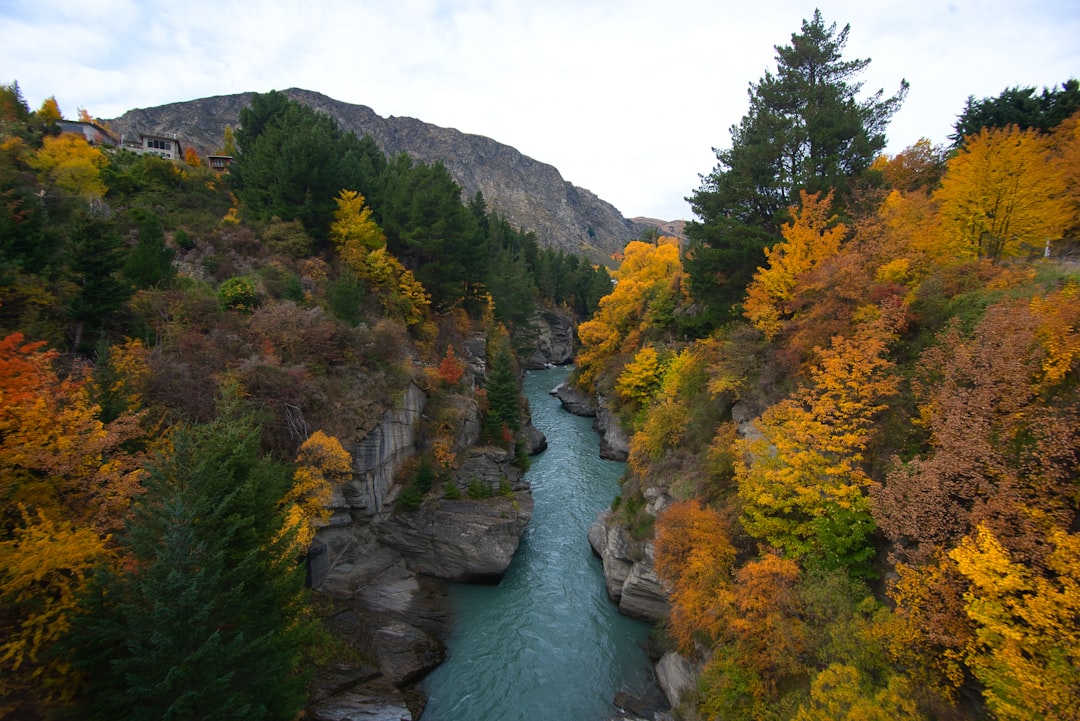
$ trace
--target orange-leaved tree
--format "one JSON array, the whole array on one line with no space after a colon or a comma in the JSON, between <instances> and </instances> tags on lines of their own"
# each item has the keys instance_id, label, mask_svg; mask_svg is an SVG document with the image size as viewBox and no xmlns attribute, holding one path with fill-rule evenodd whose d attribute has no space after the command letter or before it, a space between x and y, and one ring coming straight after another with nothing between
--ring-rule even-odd
<instances>
[{"instance_id":1,"label":"orange-leaved tree","mask_svg":"<svg viewBox=\"0 0 1080 721\"><path fill-rule=\"evenodd\" d=\"M792 312L791 303L800 277L816 268L823 261L837 254L848 228L831 213L832 195L810 194L800 190L801 206L790 208L792 220L781 228L784 240L765 250L768 268L759 268L747 290L744 311L747 318L770 339L776 335Z\"/></svg>"},{"instance_id":2,"label":"orange-leaved tree","mask_svg":"<svg viewBox=\"0 0 1080 721\"><path fill-rule=\"evenodd\" d=\"M863 467L863 456L873 435L875 416L886 407L883 400L897 392L897 379L888 372L892 365L886 350L893 336L896 309L887 309L879 318L861 325L853 338L835 337L829 349L818 349L819 360L811 370L811 383L763 413L759 423L762 436L739 441L743 457L736 463L736 478L744 505L743 525L753 535L797 558L812 556L827 567L858 567L874 554L866 539L874 528L867 494L871 481Z\"/></svg>"},{"instance_id":3,"label":"orange-leaved tree","mask_svg":"<svg viewBox=\"0 0 1080 721\"><path fill-rule=\"evenodd\" d=\"M695 501L685 501L669 505L657 519L655 542L655 567L669 591L672 609L668 621L668 628L683 651L693 650L699 632L712 640L722 637L728 620L732 589L732 570L735 559L735 550L731 543L729 523L718 512Z\"/></svg>"}]
</instances>

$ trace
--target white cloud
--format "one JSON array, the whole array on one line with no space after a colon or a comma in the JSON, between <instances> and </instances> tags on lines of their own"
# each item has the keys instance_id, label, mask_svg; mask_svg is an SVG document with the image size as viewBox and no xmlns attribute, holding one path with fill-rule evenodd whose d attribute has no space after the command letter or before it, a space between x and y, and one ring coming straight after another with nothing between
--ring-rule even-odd
<instances>
[{"instance_id":1,"label":"white cloud","mask_svg":"<svg viewBox=\"0 0 1080 721\"><path fill-rule=\"evenodd\" d=\"M670 218L690 215L684 200L716 163L712 148L730 143L729 129L747 111L747 85L775 66L773 45L786 43L816 4L790 0L736 6L707 0L551 0L541 3L522 0L336 0L143 2L110 0L77 7L57 0L17 1L0 6L0 65L20 86L33 108L53 93L69 116L80 106L107 118L130 109L226 93L304 87L344 101L368 105L381 115L405 115L493 138L557 168L573 183L589 189L627 214ZM890 128L890 151L896 152L923 136L942 143L968 95L991 96L1012 85L1053 85L1078 74L1080 17L1074 0L1018 4L1001 0L876 0L836 0L820 2L825 20L852 25L847 57L872 57L865 88L893 93L904 76L912 83L909 98Z\"/></svg>"}]
</instances>

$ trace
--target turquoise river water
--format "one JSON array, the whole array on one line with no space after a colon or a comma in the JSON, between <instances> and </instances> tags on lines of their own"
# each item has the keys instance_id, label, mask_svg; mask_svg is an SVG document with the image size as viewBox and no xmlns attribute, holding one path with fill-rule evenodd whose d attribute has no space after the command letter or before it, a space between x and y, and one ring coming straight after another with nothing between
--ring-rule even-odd
<instances>
[{"instance_id":1,"label":"turquoise river water","mask_svg":"<svg viewBox=\"0 0 1080 721\"><path fill-rule=\"evenodd\" d=\"M617 690L639 690L651 683L650 664L643 648L650 626L620 615L606 595L601 562L592 553L587 540L588 527L618 492L624 464L599 459L599 439L590 419L569 415L548 392L567 376L567 368L528 372L524 384L535 424L547 437L549 449L534 458L527 474L535 504L533 515L508 571L497 586L451 585L450 592L454 615L447 660L426 679L424 687L430 698L421 721L596 721L618 715L612 701Z\"/></svg>"}]
</instances>

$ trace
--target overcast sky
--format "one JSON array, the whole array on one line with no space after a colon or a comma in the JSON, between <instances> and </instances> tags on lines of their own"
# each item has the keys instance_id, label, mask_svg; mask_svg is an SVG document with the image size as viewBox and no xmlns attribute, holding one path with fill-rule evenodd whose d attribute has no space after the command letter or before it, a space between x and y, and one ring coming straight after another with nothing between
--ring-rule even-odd
<instances>
[{"instance_id":1,"label":"overcast sky","mask_svg":"<svg viewBox=\"0 0 1080 721\"><path fill-rule=\"evenodd\" d=\"M827 22L852 25L846 58L871 58L864 89L894 92L905 77L911 84L909 97L889 128L889 152L896 153L922 137L943 144L967 96L992 97L1011 86L1054 86L1080 74L1080 0L852 0L728 2L721 0L191 0L90 0L0 0L0 82L18 81L32 110L54 94L65 117L76 117L81 106L97 117L112 118L130 109L223 94L301 87L347 102L366 105L382 116L411 116L433 124L487 136L558 168L566 179L614 204L626 217L691 218L686 198L716 163L712 148L730 145L730 129L748 110L747 87L775 66L774 45L786 43L818 6Z\"/></svg>"}]
</instances>

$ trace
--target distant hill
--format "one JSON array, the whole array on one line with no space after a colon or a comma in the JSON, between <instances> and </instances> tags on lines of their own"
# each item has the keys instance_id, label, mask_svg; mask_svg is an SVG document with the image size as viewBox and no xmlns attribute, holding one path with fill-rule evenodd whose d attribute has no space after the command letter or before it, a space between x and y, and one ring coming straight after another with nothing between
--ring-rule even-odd
<instances>
[{"instance_id":1,"label":"distant hill","mask_svg":"<svg viewBox=\"0 0 1080 721\"><path fill-rule=\"evenodd\" d=\"M428 164L441 160L469 198L480 190L489 206L516 226L536 232L540 244L585 254L598 261L605 261L641 233L644 227L657 222L638 223L624 218L616 208L589 191L567 182L555 167L535 160L506 145L486 137L435 126L410 117L380 117L369 107L341 102L315 92L294 88L282 92L296 101L334 117L341 127L362 136L369 135L388 156L404 152L414 159ZM185 145L192 145L203 156L221 147L225 125L237 126L240 112L250 101L251 92L174 103L152 108L131 110L109 122L116 133L132 136L142 133L177 136Z\"/></svg>"}]
</instances>

